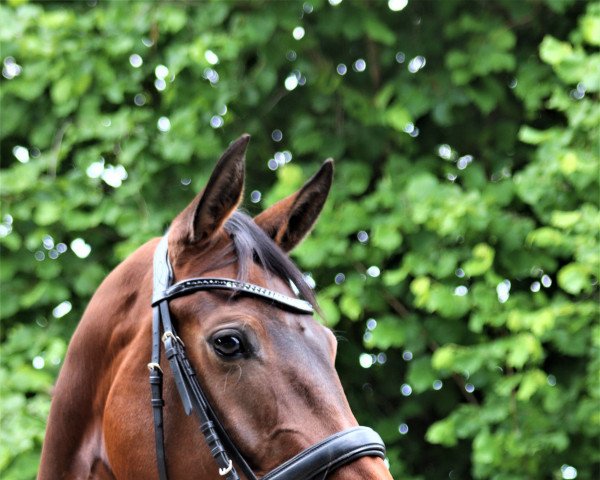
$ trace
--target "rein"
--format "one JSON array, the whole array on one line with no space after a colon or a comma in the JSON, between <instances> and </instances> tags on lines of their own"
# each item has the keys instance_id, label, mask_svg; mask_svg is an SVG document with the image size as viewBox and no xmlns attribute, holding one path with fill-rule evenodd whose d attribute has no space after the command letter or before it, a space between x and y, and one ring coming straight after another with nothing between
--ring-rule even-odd
<instances>
[{"instance_id":1,"label":"rein","mask_svg":"<svg viewBox=\"0 0 600 480\"><path fill-rule=\"evenodd\" d=\"M177 335L170 317L169 303L171 299L202 290L229 290L253 296L282 308L305 314L313 314L312 305L304 300L287 296L256 285L223 278L192 278L173 284L174 275L168 256L168 233L162 237L155 251L153 263L153 290L152 353L149 365L155 436L157 466L160 480L168 480L164 442L163 410L164 402L162 395L163 373L160 365L161 347L162 342L186 416L195 411L201 431L219 470L219 475L227 480L240 480L234 464L238 466L248 480L259 480L225 430L207 399L197 379L195 371L187 357L184 344ZM261 480L308 480L325 477L331 471L364 456L385 457L385 447L379 435L369 427L355 427L335 434L313 445L265 475Z\"/></svg>"}]
</instances>

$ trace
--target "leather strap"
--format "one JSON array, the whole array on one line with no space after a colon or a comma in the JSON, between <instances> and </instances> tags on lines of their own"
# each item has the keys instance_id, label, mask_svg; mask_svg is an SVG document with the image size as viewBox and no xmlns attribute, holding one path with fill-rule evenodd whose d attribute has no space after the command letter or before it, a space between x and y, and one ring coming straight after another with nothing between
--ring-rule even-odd
<instances>
[{"instance_id":1,"label":"leather strap","mask_svg":"<svg viewBox=\"0 0 600 480\"><path fill-rule=\"evenodd\" d=\"M163 374L160 364L160 345L161 319L159 306L153 306L152 331L152 346L151 361L148 366L150 372L151 400L152 405L155 436L155 446L157 467L160 480L168 480L164 442L164 429L163 412L164 402L162 394L163 386ZM153 257L153 292L162 291L170 285L173 279L172 268L168 258L168 238L165 234L161 239Z\"/></svg>"},{"instance_id":2,"label":"leather strap","mask_svg":"<svg viewBox=\"0 0 600 480\"><path fill-rule=\"evenodd\" d=\"M149 378L151 389L151 403L153 410L153 415L155 435L155 446L157 466L160 480L167 480L166 457L165 458L164 439L163 412L164 402L162 394L163 378L163 373L160 364L160 315L158 307L153 307L153 320L152 325L153 333L152 354L151 361L148 365L150 373Z\"/></svg>"},{"instance_id":3,"label":"leather strap","mask_svg":"<svg viewBox=\"0 0 600 480\"><path fill-rule=\"evenodd\" d=\"M374 431L367 427L356 427L335 434L310 447L270 472L260 480L305 480L315 478L319 475L325 476L332 471L363 456L372 456L385 458L385 448L380 436Z\"/></svg>"}]
</instances>

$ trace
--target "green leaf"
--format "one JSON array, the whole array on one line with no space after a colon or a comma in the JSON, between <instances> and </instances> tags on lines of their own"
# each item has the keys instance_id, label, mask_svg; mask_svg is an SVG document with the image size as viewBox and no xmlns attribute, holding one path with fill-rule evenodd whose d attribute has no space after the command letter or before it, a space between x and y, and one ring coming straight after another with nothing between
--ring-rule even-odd
<instances>
[{"instance_id":1,"label":"green leaf","mask_svg":"<svg viewBox=\"0 0 600 480\"><path fill-rule=\"evenodd\" d=\"M548 35L544 37L544 38L540 46L540 58L551 65L556 65L564 61L573 54L573 48L569 43L560 41Z\"/></svg>"},{"instance_id":2,"label":"green leaf","mask_svg":"<svg viewBox=\"0 0 600 480\"><path fill-rule=\"evenodd\" d=\"M479 243L473 249L472 254L472 258L464 264L464 271L469 276L480 276L487 272L491 267L493 263L495 255L494 249L484 243Z\"/></svg>"},{"instance_id":3,"label":"green leaf","mask_svg":"<svg viewBox=\"0 0 600 480\"><path fill-rule=\"evenodd\" d=\"M430 426L427 431L425 437L428 442L432 444L437 444L449 447L455 446L457 442L455 425L453 419L449 418L437 422Z\"/></svg>"},{"instance_id":4,"label":"green leaf","mask_svg":"<svg viewBox=\"0 0 600 480\"><path fill-rule=\"evenodd\" d=\"M392 31L386 26L384 22L378 21L374 16L370 16L366 19L365 26L365 30L368 36L374 40L389 46L394 44L396 36L393 31Z\"/></svg>"},{"instance_id":5,"label":"green leaf","mask_svg":"<svg viewBox=\"0 0 600 480\"><path fill-rule=\"evenodd\" d=\"M340 304L339 303L341 312L349 318L353 320L357 320L360 316L362 312L362 308L360 303L357 298L348 294L346 294L341 297Z\"/></svg>"},{"instance_id":6,"label":"green leaf","mask_svg":"<svg viewBox=\"0 0 600 480\"><path fill-rule=\"evenodd\" d=\"M540 370L533 370L525 373L521 381L517 394L517 399L521 401L529 401L531 398L538 390L547 385L547 375Z\"/></svg>"},{"instance_id":7,"label":"green leaf","mask_svg":"<svg viewBox=\"0 0 600 480\"><path fill-rule=\"evenodd\" d=\"M399 226L392 223L388 223L386 224L376 224L373 229L372 234L372 241L373 245L387 251L394 251L402 244L402 236L399 230Z\"/></svg>"},{"instance_id":8,"label":"green leaf","mask_svg":"<svg viewBox=\"0 0 600 480\"><path fill-rule=\"evenodd\" d=\"M319 295L319 305L323 312L323 317L324 323L328 326L333 327L339 322L340 318L340 313L338 308L334 302L330 299Z\"/></svg>"},{"instance_id":9,"label":"green leaf","mask_svg":"<svg viewBox=\"0 0 600 480\"><path fill-rule=\"evenodd\" d=\"M565 291L571 294L576 295L584 291L588 291L591 289L590 274L588 267L578 263L571 263L560 269L558 273L557 278L559 286Z\"/></svg>"},{"instance_id":10,"label":"green leaf","mask_svg":"<svg viewBox=\"0 0 600 480\"><path fill-rule=\"evenodd\" d=\"M429 297L431 282L428 277L419 277L411 281L410 288L412 292L415 296L415 305L420 306L424 305Z\"/></svg>"},{"instance_id":11,"label":"green leaf","mask_svg":"<svg viewBox=\"0 0 600 480\"><path fill-rule=\"evenodd\" d=\"M600 15L591 13L590 13L581 19L581 28L583 37L588 44L595 46L600 46Z\"/></svg>"},{"instance_id":12,"label":"green leaf","mask_svg":"<svg viewBox=\"0 0 600 480\"><path fill-rule=\"evenodd\" d=\"M558 228L565 229L569 229L573 227L579 223L582 217L582 211L561 212L563 211L553 211L552 214L550 223L554 226Z\"/></svg>"},{"instance_id":13,"label":"green leaf","mask_svg":"<svg viewBox=\"0 0 600 480\"><path fill-rule=\"evenodd\" d=\"M518 369L522 368L526 363L530 362L534 363L540 361L542 354L542 348L538 339L536 339L532 334L521 334L507 341L508 352L507 359L507 364Z\"/></svg>"},{"instance_id":14,"label":"green leaf","mask_svg":"<svg viewBox=\"0 0 600 480\"><path fill-rule=\"evenodd\" d=\"M533 145L537 145L545 142L552 139L556 132L552 129L541 131L525 125L520 128L518 134L519 140L525 143Z\"/></svg>"}]
</instances>

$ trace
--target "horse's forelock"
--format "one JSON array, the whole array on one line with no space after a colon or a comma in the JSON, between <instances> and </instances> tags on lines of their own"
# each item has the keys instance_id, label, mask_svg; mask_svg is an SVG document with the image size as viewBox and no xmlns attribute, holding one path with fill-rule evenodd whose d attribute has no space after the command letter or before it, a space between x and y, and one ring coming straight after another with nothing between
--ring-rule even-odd
<instances>
[{"instance_id":1,"label":"horse's forelock","mask_svg":"<svg viewBox=\"0 0 600 480\"><path fill-rule=\"evenodd\" d=\"M226 221L224 228L232 240L238 264L238 280L246 282L248 279L249 269L252 262L257 263L270 273L286 282L292 282L303 298L310 302L317 311L318 309L314 293L304 279L303 275L291 260L253 220L250 216L238 210Z\"/></svg>"}]
</instances>

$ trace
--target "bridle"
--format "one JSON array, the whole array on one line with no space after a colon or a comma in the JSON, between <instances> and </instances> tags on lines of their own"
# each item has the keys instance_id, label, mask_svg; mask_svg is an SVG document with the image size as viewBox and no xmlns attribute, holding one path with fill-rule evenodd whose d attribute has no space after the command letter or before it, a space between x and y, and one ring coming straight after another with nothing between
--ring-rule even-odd
<instances>
[{"instance_id":1,"label":"bridle","mask_svg":"<svg viewBox=\"0 0 600 480\"><path fill-rule=\"evenodd\" d=\"M310 303L298 298L292 298L256 285L223 278L192 278L173 284L173 270L168 257L168 233L162 237L155 251L153 265L153 289L152 356L149 364L155 436L157 465L160 480L168 480L164 442L162 380L163 373L160 364L160 342L164 344L165 353L186 414L195 411L208 447L219 469L219 475L227 480L240 480L233 462L241 469L248 480L259 480L223 427L210 404L199 383L195 372L186 354L184 344L175 332L170 316L169 303L171 299L202 290L228 290L241 294L253 296L282 308L305 314L313 314L313 309ZM313 445L265 475L261 480L299 480L324 479L331 471L364 456L385 457L385 447L379 435L369 427L355 427L337 433Z\"/></svg>"}]
</instances>

